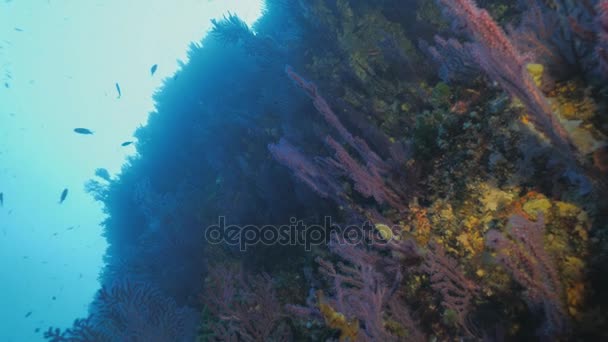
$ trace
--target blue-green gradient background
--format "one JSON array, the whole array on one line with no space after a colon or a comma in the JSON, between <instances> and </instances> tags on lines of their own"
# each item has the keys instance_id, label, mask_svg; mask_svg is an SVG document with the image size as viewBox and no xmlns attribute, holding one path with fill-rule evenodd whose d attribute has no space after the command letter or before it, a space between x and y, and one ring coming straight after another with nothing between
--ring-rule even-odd
<instances>
[{"instance_id":1,"label":"blue-green gradient background","mask_svg":"<svg viewBox=\"0 0 608 342\"><path fill-rule=\"evenodd\" d=\"M144 124L153 106L152 95L165 77L171 77L178 67L177 60L185 61L188 44L201 39L210 27L210 19L220 17L229 11L237 14L250 25L260 14L260 3L256 0L127 0L0 0L0 141L0 192L4 192L5 202L0 212L0 341L37 341L49 326L68 327L75 317L86 317L87 307L98 287L97 276L102 263L105 243L101 234L102 208L84 190L84 182L93 177L95 168L104 167L113 175L118 173L127 156L135 152L133 146L121 147L121 142L131 140L136 126ZM72 129L76 127L88 127L96 133L91 136L76 135ZM63 188L69 188L68 199L61 205L57 204ZM116 99L115 82L121 85L122 99ZM149 75L152 64L159 64L155 76Z\"/></svg>"}]
</instances>

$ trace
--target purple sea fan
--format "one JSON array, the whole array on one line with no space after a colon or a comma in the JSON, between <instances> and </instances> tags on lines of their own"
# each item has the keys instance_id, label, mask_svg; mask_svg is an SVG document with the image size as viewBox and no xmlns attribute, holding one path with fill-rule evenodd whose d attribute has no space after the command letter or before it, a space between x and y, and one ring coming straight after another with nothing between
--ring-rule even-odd
<instances>
[{"instance_id":1,"label":"purple sea fan","mask_svg":"<svg viewBox=\"0 0 608 342\"><path fill-rule=\"evenodd\" d=\"M112 340L111 336L106 335L102 332L95 329L91 321L91 317L84 319L76 319L73 324L72 327L62 331L58 328L49 328L42 336L50 342L97 342L110 341Z\"/></svg>"},{"instance_id":2,"label":"purple sea fan","mask_svg":"<svg viewBox=\"0 0 608 342\"><path fill-rule=\"evenodd\" d=\"M608 78L608 0L601 0L597 5L596 9L598 14L597 18L598 36L598 41L596 49L597 56L600 65L600 69L603 73L606 78Z\"/></svg>"},{"instance_id":3,"label":"purple sea fan","mask_svg":"<svg viewBox=\"0 0 608 342\"><path fill-rule=\"evenodd\" d=\"M96 299L93 303L93 320L98 328L111 336L116 336L118 340L145 341L189 341L193 336L197 320L197 316L194 311L186 308L179 308L173 300L165 296L157 289L145 283L139 282L121 281L108 288L104 287L98 294Z\"/></svg>"},{"instance_id":4,"label":"purple sea fan","mask_svg":"<svg viewBox=\"0 0 608 342\"><path fill-rule=\"evenodd\" d=\"M457 262L446 254L444 249L439 243L431 242L420 269L429 276L432 289L441 295L442 299L441 305L447 310L452 311L456 316L456 322L461 329L469 336L475 336L474 328L469 322L468 315L472 306L472 301L478 294L478 286L473 282L467 278L459 268Z\"/></svg>"},{"instance_id":5,"label":"purple sea fan","mask_svg":"<svg viewBox=\"0 0 608 342\"><path fill-rule=\"evenodd\" d=\"M212 341L290 341L290 332L283 323L285 316L274 289L272 278L266 273L246 278L241 274L231 269L216 267L210 270L207 287L201 297L202 301L218 320L209 327L213 333Z\"/></svg>"},{"instance_id":6,"label":"purple sea fan","mask_svg":"<svg viewBox=\"0 0 608 342\"><path fill-rule=\"evenodd\" d=\"M495 22L487 11L479 8L473 0L438 0L439 4L443 6L445 10L466 33L473 39L472 43L464 44L470 49L476 61L484 72L502 88L512 96L519 99L523 103L530 113L530 120L536 129L542 133L557 147L570 152L572 144L566 130L562 127L557 118L553 115L551 107L541 91L534 83L526 68L530 56L520 53L509 39L502 28Z\"/></svg>"},{"instance_id":7,"label":"purple sea fan","mask_svg":"<svg viewBox=\"0 0 608 342\"><path fill-rule=\"evenodd\" d=\"M284 138L282 138L278 143L269 145L269 150L273 157L280 163L289 167L300 180L323 198L330 198L338 200L339 196L342 191L339 184L327 176L326 172L323 170Z\"/></svg>"},{"instance_id":8,"label":"purple sea fan","mask_svg":"<svg viewBox=\"0 0 608 342\"><path fill-rule=\"evenodd\" d=\"M439 66L439 76L445 82L470 82L478 76L480 71L478 66L470 50L456 39L452 38L446 40L437 34L434 38L435 45L431 46L425 41L420 41L419 45L420 49L436 62Z\"/></svg>"},{"instance_id":9,"label":"purple sea fan","mask_svg":"<svg viewBox=\"0 0 608 342\"><path fill-rule=\"evenodd\" d=\"M393 179L394 174L393 163L384 160L370 148L365 140L350 133L339 119L325 99L319 93L315 84L305 79L290 67L285 68L287 74L297 86L304 90L313 101L313 105L324 118L327 123L337 131L342 141L356 152L356 157L352 155L343 145L330 136L325 137L325 145L334 152L334 157L317 157L313 160L306 157L283 138L278 144L271 144L267 147L275 159L285 166L289 167L300 180L323 197L329 197L338 203L342 203L345 197L342 188L342 178L349 178L354 184L355 191L368 198L373 198L380 205L386 204L401 212L406 211L407 195L404 184Z\"/></svg>"},{"instance_id":10,"label":"purple sea fan","mask_svg":"<svg viewBox=\"0 0 608 342\"><path fill-rule=\"evenodd\" d=\"M565 330L567 315L561 302L561 285L556 266L544 247L544 233L545 223L543 215L539 214L536 223L518 215L512 215L508 222L509 232L509 238L497 230L490 230L486 235L486 245L496 251L496 259L512 276L514 280L526 289L525 298L529 308L534 311L543 310L545 317L545 322L539 331L540 335L550 337L560 334Z\"/></svg>"},{"instance_id":11,"label":"purple sea fan","mask_svg":"<svg viewBox=\"0 0 608 342\"><path fill-rule=\"evenodd\" d=\"M62 332L58 329L50 329L45 333L44 337L53 342L91 342L114 341L151 342L176 341L193 341L198 320L196 312L188 308L180 308L173 299L167 297L154 287L147 283L121 280L108 287L103 287L97 294L91 306L91 315L85 320L76 320L73 327Z\"/></svg>"},{"instance_id":12,"label":"purple sea fan","mask_svg":"<svg viewBox=\"0 0 608 342\"><path fill-rule=\"evenodd\" d=\"M357 333L356 341L423 341L427 339L415 320L411 317L409 307L398 291L403 277L400 269L393 272L383 272L377 267L384 261L382 256L375 251L366 247L361 244L357 245L346 243L342 243L334 237L330 246L332 251L344 259L349 263L339 262L335 264L320 258L315 259L320 266L319 271L333 284L332 288L333 292L331 297L326 297L325 301L334 310L342 314L349 319L355 318L359 323L361 328Z\"/></svg>"},{"instance_id":13,"label":"purple sea fan","mask_svg":"<svg viewBox=\"0 0 608 342\"><path fill-rule=\"evenodd\" d=\"M551 75L561 79L567 78L574 72L580 72L585 62L580 60L585 54L586 44L574 42L577 37L572 31L571 26L566 18L566 8L561 11L550 8L543 0L520 0L521 5L526 9L517 28L508 27L509 35L513 42L520 51L527 51L532 54L535 62L543 65L549 69ZM581 17L585 17L582 10ZM547 77L546 72L542 77Z\"/></svg>"}]
</instances>

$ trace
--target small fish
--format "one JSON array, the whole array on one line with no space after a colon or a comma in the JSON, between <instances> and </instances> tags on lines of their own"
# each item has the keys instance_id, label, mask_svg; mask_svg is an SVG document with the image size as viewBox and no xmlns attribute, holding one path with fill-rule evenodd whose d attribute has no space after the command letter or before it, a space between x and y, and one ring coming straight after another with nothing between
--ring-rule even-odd
<instances>
[{"instance_id":1,"label":"small fish","mask_svg":"<svg viewBox=\"0 0 608 342\"><path fill-rule=\"evenodd\" d=\"M129 145L133 144L133 141L128 141L124 142L120 145L124 147L126 146L130 146Z\"/></svg>"},{"instance_id":2,"label":"small fish","mask_svg":"<svg viewBox=\"0 0 608 342\"><path fill-rule=\"evenodd\" d=\"M6 89L7 87L7 90L10 86L8 82L5 82L4 85Z\"/></svg>"},{"instance_id":3,"label":"small fish","mask_svg":"<svg viewBox=\"0 0 608 342\"><path fill-rule=\"evenodd\" d=\"M24 30L20 28L16 27L13 29L18 32L23 32Z\"/></svg>"},{"instance_id":4,"label":"small fish","mask_svg":"<svg viewBox=\"0 0 608 342\"><path fill-rule=\"evenodd\" d=\"M117 99L120 99L121 97L122 96L120 87L118 83L115 83L115 86L118 94Z\"/></svg>"},{"instance_id":5,"label":"small fish","mask_svg":"<svg viewBox=\"0 0 608 342\"><path fill-rule=\"evenodd\" d=\"M68 193L68 189L67 188L63 190L61 194L59 204L62 204L65 200L67 197Z\"/></svg>"},{"instance_id":6,"label":"small fish","mask_svg":"<svg viewBox=\"0 0 608 342\"><path fill-rule=\"evenodd\" d=\"M31 316L32 312L33 311L30 311L26 313L25 318L27 318Z\"/></svg>"},{"instance_id":7,"label":"small fish","mask_svg":"<svg viewBox=\"0 0 608 342\"><path fill-rule=\"evenodd\" d=\"M72 230L74 229L74 226L71 226L69 227L65 230L69 230L67 231Z\"/></svg>"},{"instance_id":8,"label":"small fish","mask_svg":"<svg viewBox=\"0 0 608 342\"><path fill-rule=\"evenodd\" d=\"M54 302L56 300L56 296L53 296L52 299Z\"/></svg>"},{"instance_id":9,"label":"small fish","mask_svg":"<svg viewBox=\"0 0 608 342\"><path fill-rule=\"evenodd\" d=\"M157 63L156 65L155 63L150 69L151 76L153 76L155 73L158 67Z\"/></svg>"},{"instance_id":10,"label":"small fish","mask_svg":"<svg viewBox=\"0 0 608 342\"><path fill-rule=\"evenodd\" d=\"M41 329L40 328L36 328L34 331L35 333L39 333Z\"/></svg>"},{"instance_id":11,"label":"small fish","mask_svg":"<svg viewBox=\"0 0 608 342\"><path fill-rule=\"evenodd\" d=\"M76 133L86 135L90 135L94 134L94 132L86 128L75 128L74 131Z\"/></svg>"},{"instance_id":12,"label":"small fish","mask_svg":"<svg viewBox=\"0 0 608 342\"><path fill-rule=\"evenodd\" d=\"M4 199L3 192L0 192L0 207L3 207L4 201Z\"/></svg>"}]
</instances>

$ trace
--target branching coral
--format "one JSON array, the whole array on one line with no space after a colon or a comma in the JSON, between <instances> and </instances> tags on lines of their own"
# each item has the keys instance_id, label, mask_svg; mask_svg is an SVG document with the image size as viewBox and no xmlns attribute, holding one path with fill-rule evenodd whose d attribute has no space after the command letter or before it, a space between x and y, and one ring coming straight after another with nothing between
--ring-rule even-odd
<instances>
[{"instance_id":1,"label":"branching coral","mask_svg":"<svg viewBox=\"0 0 608 342\"><path fill-rule=\"evenodd\" d=\"M108 287L103 287L97 294L91 308L91 315L86 320L77 320L72 328L62 332L57 329L49 329L44 337L51 341L58 342L127 341L125 340L141 342L148 341L191 341L194 337L194 328L197 322L197 314L190 308L179 308L173 300L165 296L157 289L145 283L125 280Z\"/></svg>"},{"instance_id":2,"label":"branching coral","mask_svg":"<svg viewBox=\"0 0 608 342\"><path fill-rule=\"evenodd\" d=\"M249 29L248 25L237 16L233 14L229 13L228 16L224 16L221 20L212 19L211 21L213 26L211 32L211 34L228 43L234 44L240 41L247 41L254 38L254 33Z\"/></svg>"},{"instance_id":3,"label":"branching coral","mask_svg":"<svg viewBox=\"0 0 608 342\"><path fill-rule=\"evenodd\" d=\"M446 254L442 246L436 243L432 242L429 247L429 252L425 255L421 270L429 276L430 280L431 286L437 293L441 294L441 304L446 310L445 315L454 317L454 322L470 336L476 336L467 316L471 312L472 301L477 295L478 288L476 284L470 280L459 270L457 262Z\"/></svg>"},{"instance_id":4,"label":"branching coral","mask_svg":"<svg viewBox=\"0 0 608 342\"><path fill-rule=\"evenodd\" d=\"M477 7L473 0L438 0L450 16L454 18L455 24L464 29L474 41L465 45L470 49L476 61L488 76L510 94L523 102L531 115L531 120L535 128L541 132L557 147L568 152L571 148L569 136L552 112L550 105L527 71L526 66L530 61L529 56L521 53L511 42L504 31L491 17L488 12Z\"/></svg>"},{"instance_id":5,"label":"branching coral","mask_svg":"<svg viewBox=\"0 0 608 342\"><path fill-rule=\"evenodd\" d=\"M362 195L369 198L374 198L378 204L387 204L400 211L407 210L404 206L406 195L403 189L403 185L394 183L390 176L391 167L390 163L385 161L373 151L364 140L351 134L344 126L325 100L319 93L315 85L295 72L291 67L287 66L286 73L312 100L315 107L329 125L334 128L349 147L356 151L363 162L363 164L353 158L346 149L330 136L325 137L325 144L335 152L334 158L316 158L317 166L313 166L312 162L305 161L299 153L285 141L278 144L270 144L269 149L275 158L291 168L300 179L309 184L321 194L327 196L326 188L331 190L340 188L338 177L345 176L352 180L357 191ZM319 170L324 169L324 174Z\"/></svg>"},{"instance_id":6,"label":"branching coral","mask_svg":"<svg viewBox=\"0 0 608 342\"><path fill-rule=\"evenodd\" d=\"M322 258L317 258L317 262L320 266L319 271L329 280L331 293L317 294L317 304L311 308L291 308L300 313L321 316L329 327L340 330L341 340L358 341L399 341L403 340L414 341L422 341L426 340L417 323L410 315L410 310L399 292L400 287L403 277L399 262L391 262L393 267L389 266L390 272L386 268L382 273L380 265L387 262L378 252L367 248L362 245L357 245L341 242L337 239L333 239L331 250L347 262L339 262L335 264ZM417 257L416 251L412 250L406 251L405 246L394 245L388 248L394 248L405 252L404 257L408 258Z\"/></svg>"},{"instance_id":7,"label":"branching coral","mask_svg":"<svg viewBox=\"0 0 608 342\"><path fill-rule=\"evenodd\" d=\"M72 327L62 331L58 328L49 328L44 334L44 338L51 342L80 342L103 341L111 341L111 337L95 329L92 324L91 317L87 319L76 319Z\"/></svg>"},{"instance_id":8,"label":"branching coral","mask_svg":"<svg viewBox=\"0 0 608 342\"><path fill-rule=\"evenodd\" d=\"M475 60L471 50L454 38L445 39L438 35L434 37L435 46L433 46L424 41L420 41L420 48L430 56L439 66L438 74L444 82L469 82L477 76L480 71L478 66L475 62Z\"/></svg>"},{"instance_id":9,"label":"branching coral","mask_svg":"<svg viewBox=\"0 0 608 342\"><path fill-rule=\"evenodd\" d=\"M581 44L572 44L572 40L576 38L566 21L556 10L551 8L544 2L540 0L534 0L530 1L521 1L525 6L527 10L523 13L521 21L517 28L509 27L509 35L512 40L519 50L532 54L532 58L535 62L549 67L554 77L563 78L565 74L570 74L574 71L580 70Z\"/></svg>"},{"instance_id":10,"label":"branching coral","mask_svg":"<svg viewBox=\"0 0 608 342\"><path fill-rule=\"evenodd\" d=\"M210 274L207 280L207 285L201 296L202 301L210 311L215 320L206 327L212 331L211 340L222 341L267 341L271 339L287 342L290 338L290 332L283 323L285 316L276 295L272 279L268 274L262 274L245 279L243 274L240 274L229 268L216 267L210 270Z\"/></svg>"},{"instance_id":11,"label":"branching coral","mask_svg":"<svg viewBox=\"0 0 608 342\"><path fill-rule=\"evenodd\" d=\"M544 235L545 223L543 215L539 214L536 222L528 220L521 216L515 215L510 218L509 225L511 240L497 230L490 230L485 237L487 245L497 251L497 259L509 272L513 277L526 291L526 302L533 311L542 310L545 316L545 322L539 331L540 335L549 337L559 335L566 329L567 321L567 314L562 303L562 289L556 266L550 255L546 252L544 244Z\"/></svg>"}]
</instances>

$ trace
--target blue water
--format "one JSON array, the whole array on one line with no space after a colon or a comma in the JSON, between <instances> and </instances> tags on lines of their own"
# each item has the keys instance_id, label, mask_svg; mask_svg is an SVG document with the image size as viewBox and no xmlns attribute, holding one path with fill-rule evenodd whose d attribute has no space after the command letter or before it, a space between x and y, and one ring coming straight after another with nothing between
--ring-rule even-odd
<instances>
[{"instance_id":1,"label":"blue water","mask_svg":"<svg viewBox=\"0 0 608 342\"><path fill-rule=\"evenodd\" d=\"M24 1L3 0L0 4L0 166L0 190L4 195L4 205L0 209L0 341L37 341L49 326L68 327L76 317L86 316L87 308L99 286L97 279L106 245L100 224L104 217L100 204L84 191L84 183L93 177L95 168L105 168L114 176L134 150L133 145L122 147L121 142L131 141L134 130L146 122L148 113L153 109L152 95L164 78L172 76L178 68L178 61L187 61L186 53L189 43L200 41L211 26L210 19L219 18L228 12L235 13L249 24L260 16L260 2L253 0L227 0L223 1L183 0L178 2L133 0L79 1L34 0ZM80 135L73 132L74 127L85 127L94 131L94 135ZM58 204L63 188L69 189L65 203ZM117 99L116 82L120 85L122 96ZM155 64L159 66L153 76L149 69Z\"/></svg>"}]
</instances>

